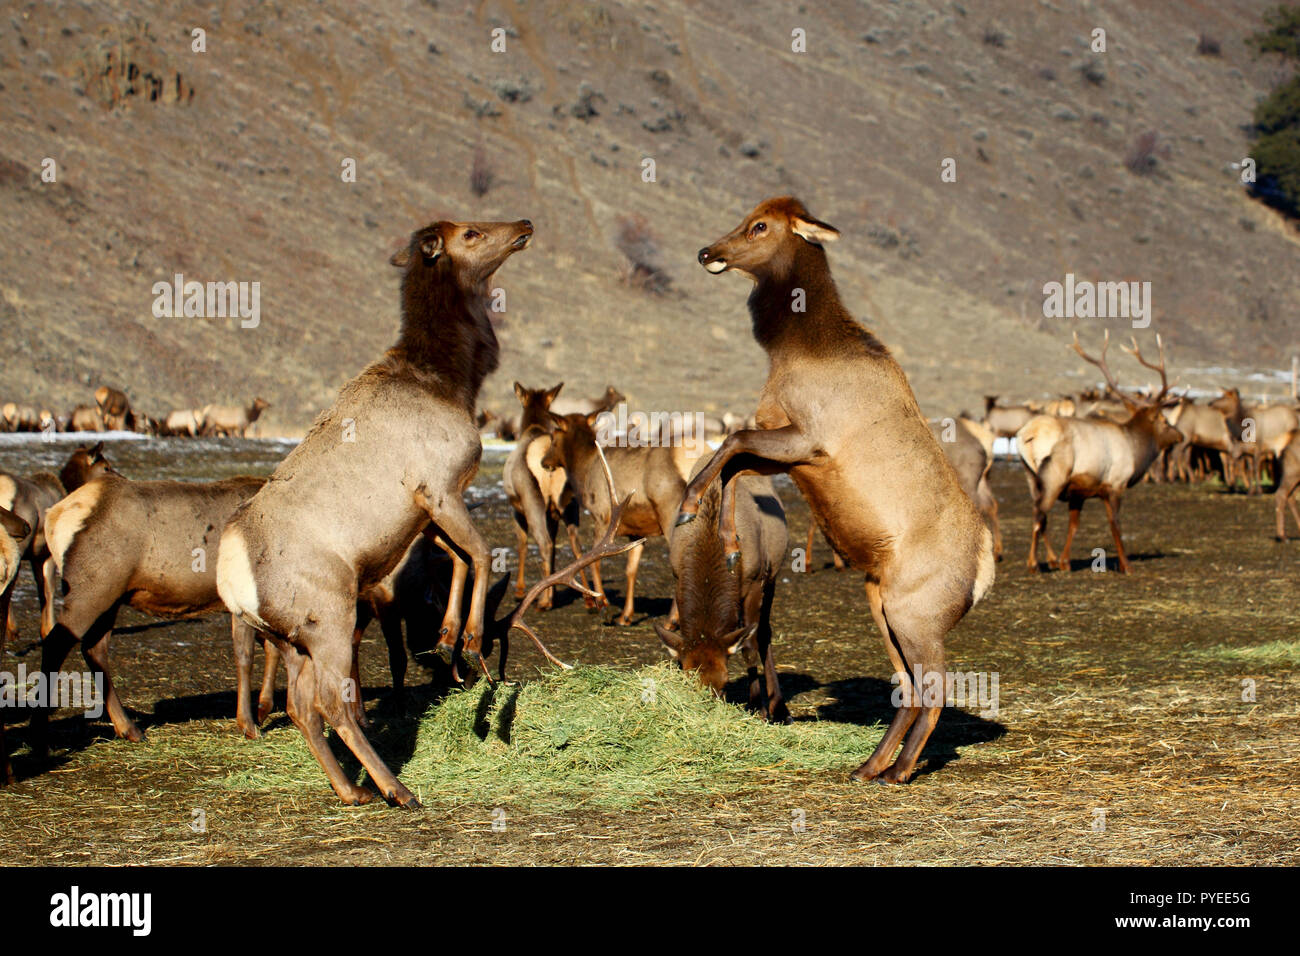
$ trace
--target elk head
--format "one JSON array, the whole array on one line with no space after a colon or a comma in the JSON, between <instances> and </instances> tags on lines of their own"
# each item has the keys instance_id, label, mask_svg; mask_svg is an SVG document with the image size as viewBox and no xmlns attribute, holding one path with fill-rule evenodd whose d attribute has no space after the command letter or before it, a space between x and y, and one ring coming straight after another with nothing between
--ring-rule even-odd
<instances>
[{"instance_id":1,"label":"elk head","mask_svg":"<svg viewBox=\"0 0 1300 956\"><path fill-rule=\"evenodd\" d=\"M689 635L685 632L671 631L655 621L654 628L671 656L686 671L694 671L703 685L709 687L717 697L721 697L728 679L727 668L728 658L738 652L755 634L758 625L744 626L715 638L703 635Z\"/></svg>"},{"instance_id":2,"label":"elk head","mask_svg":"<svg viewBox=\"0 0 1300 956\"><path fill-rule=\"evenodd\" d=\"M465 292L482 294L485 290L485 284L510 255L526 247L534 231L530 220L520 220L513 222L461 222L439 221L416 231L411 237L407 247L394 254L390 261L392 265L408 270L421 267L428 268L449 269Z\"/></svg>"},{"instance_id":3,"label":"elk head","mask_svg":"<svg viewBox=\"0 0 1300 956\"><path fill-rule=\"evenodd\" d=\"M1082 350L1076 331L1072 347L1083 359L1099 368L1105 378L1108 393L1124 404L1131 416L1123 425L1127 428L1138 428L1151 434L1159 452L1183 440L1183 435L1165 420L1163 414L1164 408L1176 406L1182 399L1168 397L1169 386L1162 338L1158 334L1156 338L1159 354L1159 363L1150 363L1142 357L1136 338L1132 339L1132 347L1122 347L1143 366L1159 373L1162 386L1153 397L1140 399L1121 390L1109 369L1106 360L1106 354L1109 344L1109 330L1104 335L1102 350L1099 358L1090 357Z\"/></svg>"},{"instance_id":4,"label":"elk head","mask_svg":"<svg viewBox=\"0 0 1300 956\"><path fill-rule=\"evenodd\" d=\"M718 274L728 270L738 271L757 281L761 277L783 278L791 273L801 246L806 244L818 246L839 238L839 231L828 224L815 219L798 199L791 197L780 197L763 201L730 233L698 252L698 261L709 273Z\"/></svg>"}]
</instances>

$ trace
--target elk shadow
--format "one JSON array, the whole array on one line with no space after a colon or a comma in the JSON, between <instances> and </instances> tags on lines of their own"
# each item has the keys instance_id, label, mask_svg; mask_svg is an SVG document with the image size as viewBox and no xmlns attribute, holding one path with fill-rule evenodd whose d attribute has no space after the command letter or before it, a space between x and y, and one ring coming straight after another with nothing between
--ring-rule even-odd
<instances>
[{"instance_id":1,"label":"elk shadow","mask_svg":"<svg viewBox=\"0 0 1300 956\"><path fill-rule=\"evenodd\" d=\"M820 683L804 674L782 674L781 680L782 689L788 703L796 694L813 689L824 690L832 699L818 705L815 716L795 716L795 723L817 720L834 721L862 726L889 725L896 712L891 699L896 686L888 681L876 678L854 678ZM982 717L966 709L948 705L944 710L922 754L915 776L921 776L938 770L960 757L958 748L994 741L1005 735L1008 729L999 721Z\"/></svg>"}]
</instances>

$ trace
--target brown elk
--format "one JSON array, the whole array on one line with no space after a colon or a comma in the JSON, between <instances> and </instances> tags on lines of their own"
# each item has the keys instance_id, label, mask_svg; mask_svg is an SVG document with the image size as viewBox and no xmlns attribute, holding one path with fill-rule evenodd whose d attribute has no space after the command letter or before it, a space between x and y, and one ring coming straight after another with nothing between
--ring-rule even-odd
<instances>
[{"instance_id":1,"label":"brown elk","mask_svg":"<svg viewBox=\"0 0 1300 956\"><path fill-rule=\"evenodd\" d=\"M42 647L42 670L53 679L71 649L78 644L91 671L104 676L104 704L118 736L135 742L144 735L126 713L108 670L110 642L118 610L124 605L161 618L192 618L224 609L216 588L217 549L222 527L238 505L252 496L265 483L265 478L237 477L214 482L132 481L112 471L88 482L48 510L47 533L51 555L65 585L62 608ZM246 692L252 662L238 657L247 624L231 621L241 686ZM47 747L48 710L36 710L32 722L33 751L43 753ZM246 693L241 696L237 722L248 737L258 735Z\"/></svg>"},{"instance_id":2,"label":"brown elk","mask_svg":"<svg viewBox=\"0 0 1300 956\"><path fill-rule=\"evenodd\" d=\"M935 700L935 680L946 689L944 638L991 586L994 576L991 536L926 424L905 375L884 345L852 317L841 301L822 245L840 237L837 230L811 216L800 201L786 197L763 201L735 230L699 252L698 260L710 274L736 270L755 282L748 301L754 337L768 354L770 366L756 414L759 428L733 432L687 487L679 521L690 521L698 514L704 492L715 481L722 480L722 533L727 556L740 553L734 517L736 476L744 472L789 473L833 547L865 575L868 602L899 681L902 704L872 756L852 774L854 779L906 783L938 719L947 694Z\"/></svg>"},{"instance_id":3,"label":"brown elk","mask_svg":"<svg viewBox=\"0 0 1300 956\"><path fill-rule=\"evenodd\" d=\"M1050 563L1057 561L1046 535L1048 512L1057 499L1068 502L1069 524L1058 564L1059 570L1069 570L1069 551L1086 498L1100 497L1106 508L1110 529L1117 549L1119 570L1125 574L1130 570L1117 518L1123 490L1139 482L1161 451L1180 441L1183 435L1164 419L1163 409L1178 400L1166 401L1168 386L1162 340L1156 336L1160 357L1157 365L1143 360L1135 338L1127 350L1140 364L1161 374L1161 388L1154 398L1142 401L1120 391L1105 360L1110 338L1107 331L1099 358L1090 357L1082 350L1075 333L1073 347L1084 360L1100 368L1111 391L1130 408L1130 417L1123 425L1105 421L1036 416L1016 434L1018 448L1028 476L1035 511L1027 567L1038 572L1037 543L1042 536Z\"/></svg>"},{"instance_id":4,"label":"brown elk","mask_svg":"<svg viewBox=\"0 0 1300 956\"><path fill-rule=\"evenodd\" d=\"M962 489L970 498L983 517L992 534L994 559L1001 561L1003 549L998 513L998 504L988 479L994 459L993 452L994 435L991 429L963 414L952 420L931 421L928 425L957 476Z\"/></svg>"},{"instance_id":5,"label":"brown elk","mask_svg":"<svg viewBox=\"0 0 1300 956\"><path fill-rule=\"evenodd\" d=\"M1241 437L1243 451L1250 461L1250 494L1261 494L1260 482L1261 474L1266 467L1272 469L1275 482L1277 469L1273 467L1300 428L1300 416L1291 405L1258 403L1244 406L1241 417L1242 432Z\"/></svg>"},{"instance_id":6,"label":"brown elk","mask_svg":"<svg viewBox=\"0 0 1300 956\"><path fill-rule=\"evenodd\" d=\"M1288 507L1300 531L1300 514L1297 510L1293 497L1296 487L1300 485L1300 434L1296 434L1289 443L1278 460L1278 473L1274 491L1275 521L1276 525L1275 538L1279 541L1286 541L1284 506Z\"/></svg>"},{"instance_id":7,"label":"brown elk","mask_svg":"<svg viewBox=\"0 0 1300 956\"><path fill-rule=\"evenodd\" d=\"M417 230L390 262L401 269L402 328L396 344L349 383L259 493L237 511L223 532L217 567L217 589L232 614L266 634L288 665L288 710L340 798L351 805L369 801L373 792L349 780L323 736L322 718L328 720L389 801L410 807L418 802L381 759L359 727L348 700L357 598L392 572L416 536L432 521L441 539L454 549L451 597L436 650L449 659L456 651L463 585L472 564L473 586L467 621L459 635L465 657L481 665L490 552L471 519L462 496L476 474L482 450L473 412L482 382L497 366L499 348L487 309L491 278L508 257L526 246L534 232L530 222L437 222Z\"/></svg>"},{"instance_id":8,"label":"brown elk","mask_svg":"<svg viewBox=\"0 0 1300 956\"><path fill-rule=\"evenodd\" d=\"M132 430L135 426L129 398L123 391L106 386L99 386L94 395L96 407L107 430Z\"/></svg>"},{"instance_id":9,"label":"brown elk","mask_svg":"<svg viewBox=\"0 0 1300 956\"><path fill-rule=\"evenodd\" d=\"M25 520L7 509L0 507L0 593L9 594L19 569L24 549L24 542L31 536L31 527ZM5 739L3 715L0 715L0 786L6 785L13 780ZM0 626L0 658L2 658L6 636L6 628Z\"/></svg>"},{"instance_id":10,"label":"brown elk","mask_svg":"<svg viewBox=\"0 0 1300 956\"><path fill-rule=\"evenodd\" d=\"M675 600L679 616L679 630L672 631L656 622L654 628L671 655L685 670L697 672L701 682L721 696L727 680L727 659L743 648L748 668L750 706L761 710L771 721L788 722L790 717L781 692L772 648L771 609L777 580L783 565L788 540L784 510L767 477L747 476L740 479L735 492L735 521L741 549L738 570L729 569L719 529L721 490L715 483L703 495L697 520L671 529L670 558L676 581Z\"/></svg>"},{"instance_id":11,"label":"brown elk","mask_svg":"<svg viewBox=\"0 0 1300 956\"><path fill-rule=\"evenodd\" d=\"M985 396L985 414L983 422L997 437L1012 437L1036 412L1027 405L1009 406L997 405L998 395Z\"/></svg>"},{"instance_id":12,"label":"brown elk","mask_svg":"<svg viewBox=\"0 0 1300 956\"><path fill-rule=\"evenodd\" d=\"M0 407L0 415L3 419L4 430L18 432L39 431L41 426L41 413L35 406L23 403L9 402Z\"/></svg>"},{"instance_id":13,"label":"brown elk","mask_svg":"<svg viewBox=\"0 0 1300 956\"><path fill-rule=\"evenodd\" d=\"M199 429L201 434L209 436L234 437L246 437L248 430L258 419L263 411L271 404L258 396L248 408L226 405L207 405L201 411L201 422Z\"/></svg>"},{"instance_id":14,"label":"brown elk","mask_svg":"<svg viewBox=\"0 0 1300 956\"><path fill-rule=\"evenodd\" d=\"M518 573L516 580L516 596L522 599L526 591L525 570L529 537L538 547L543 577L552 574L559 524L563 521L575 558L581 554L577 537L579 507L564 467L545 468L542 463L550 449L556 418L550 411L562 387L561 383L550 389L529 389L515 381L514 391L522 406L520 435L503 468L502 479L504 490L513 510L517 539ZM553 594L547 590L536 601L538 609L546 610L552 606ZM593 600L584 594L589 606L594 606Z\"/></svg>"},{"instance_id":15,"label":"brown elk","mask_svg":"<svg viewBox=\"0 0 1300 956\"><path fill-rule=\"evenodd\" d=\"M1225 411L1215 404L1201 405L1184 396L1167 414L1167 421L1184 436L1168 452L1170 477L1189 482L1193 477L1194 453L1216 453L1221 461L1225 485L1231 488L1235 481L1235 463L1241 456L1240 445L1234 434L1234 427L1239 432L1239 424L1229 421L1240 409L1239 397L1233 389L1232 395L1226 391L1219 401L1226 399L1231 411Z\"/></svg>"},{"instance_id":16,"label":"brown elk","mask_svg":"<svg viewBox=\"0 0 1300 956\"><path fill-rule=\"evenodd\" d=\"M557 416L572 414L589 414L612 410L626 400L626 396L613 386L609 384L604 393L600 396L593 398L561 398L556 400L551 407L550 411Z\"/></svg>"},{"instance_id":17,"label":"brown elk","mask_svg":"<svg viewBox=\"0 0 1300 956\"><path fill-rule=\"evenodd\" d=\"M178 409L170 412L163 421L159 429L160 435L195 437L201 432L203 421L203 409Z\"/></svg>"},{"instance_id":18,"label":"brown elk","mask_svg":"<svg viewBox=\"0 0 1300 956\"><path fill-rule=\"evenodd\" d=\"M99 432L105 430L105 424L99 410L95 407L84 405L80 405L71 410L67 430L73 432Z\"/></svg>"},{"instance_id":19,"label":"brown elk","mask_svg":"<svg viewBox=\"0 0 1300 956\"><path fill-rule=\"evenodd\" d=\"M673 526L686 481L694 462L708 449L704 441L668 446L656 444L604 448L615 486L627 490L631 497L616 534L641 537L667 536ZM614 503L601 479L603 465L597 451L596 423L605 412L565 415L557 418L551 446L540 463L547 469L565 468L574 498L592 514L597 536L602 536L610 520ZM643 547L628 550L624 607L616 623L627 626L633 617L635 584ZM607 606L599 562L592 564L592 585L598 606Z\"/></svg>"},{"instance_id":20,"label":"brown elk","mask_svg":"<svg viewBox=\"0 0 1300 956\"><path fill-rule=\"evenodd\" d=\"M51 557L47 532L47 514L55 503L93 478L112 471L111 463L102 455L102 442L90 449L80 447L72 453L58 476L48 472L41 472L25 478L0 472L0 507L13 511L29 525L30 533L23 543L23 556L29 563L36 585L40 610L40 635L44 638L54 625L57 573ZM0 620L11 638L17 634L11 611L12 579L6 588L0 591Z\"/></svg>"}]
</instances>

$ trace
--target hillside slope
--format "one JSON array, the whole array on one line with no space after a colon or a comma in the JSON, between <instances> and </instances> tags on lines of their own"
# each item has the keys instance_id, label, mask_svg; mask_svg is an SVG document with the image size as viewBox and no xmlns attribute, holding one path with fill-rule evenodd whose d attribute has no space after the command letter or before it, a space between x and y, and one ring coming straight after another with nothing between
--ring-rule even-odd
<instances>
[{"instance_id":1,"label":"hillside slope","mask_svg":"<svg viewBox=\"0 0 1300 956\"><path fill-rule=\"evenodd\" d=\"M411 230L435 217L533 219L536 243L503 269L502 367L485 388L484 405L510 408L512 379L593 395L614 381L643 409L751 409L766 366L748 331L743 278L708 276L693 257L766 195L792 192L844 232L830 257L846 301L898 354L927 412L978 406L980 394L1038 395L1078 387L1094 378L1065 346L1074 327L1088 342L1127 323L1043 318L1041 287L1070 273L1100 281L1151 281L1155 319L1181 381L1202 386L1235 379L1260 392L1248 371L1286 368L1300 344L1296 232L1244 195L1230 164L1247 154L1250 105L1278 79L1276 63L1252 59L1242 41L1269 2L911 2L717 5L688 2L506 2L228 3L129 3L118 13L89 2L7 3L0 36L0 318L6 347L0 395L68 408L101 382L125 387L146 411L266 396L270 430L298 431L396 333L396 274L386 259ZM261 282L261 325L247 330L231 319L153 318L153 284L179 273L192 280ZM624 217L641 218L654 238L649 258L672 282L659 296L630 285L616 241ZM1136 175L1124 160L1144 132L1159 133L1153 173ZM475 197L469 175L477 151L493 176L485 196ZM1221 56L1197 54L1199 32L1219 40ZM1089 51L1093 27L1107 30L1107 53ZM206 29L206 53L191 52L191 28ZM939 181L945 157L957 160L957 182ZM40 180L45 157L56 160L57 183ZM791 52L793 29L806 30L807 52ZM642 182L643 158L655 159L657 182ZM489 49L495 27L505 29L505 53ZM341 179L344 159L356 159L356 182ZM1116 372L1132 380L1135 367L1120 358Z\"/></svg>"}]
</instances>

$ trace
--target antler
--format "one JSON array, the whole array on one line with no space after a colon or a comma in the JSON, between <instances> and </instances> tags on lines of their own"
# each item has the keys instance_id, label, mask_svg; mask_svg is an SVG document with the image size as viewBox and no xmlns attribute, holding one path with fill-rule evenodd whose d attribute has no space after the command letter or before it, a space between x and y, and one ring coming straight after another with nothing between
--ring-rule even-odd
<instances>
[{"instance_id":1,"label":"antler","mask_svg":"<svg viewBox=\"0 0 1300 956\"><path fill-rule=\"evenodd\" d=\"M617 499L611 470L601 447L598 443L596 447L607 483L612 509L608 526L603 534L584 555L577 555L573 563L539 581L529 590L513 613L506 634L502 636L498 672L500 679L504 680L508 646L507 638L510 630L517 628L529 636L544 656L554 664L566 670L572 668L558 659L547 649L533 629L523 621L523 616L538 595L548 588L558 585L564 585L594 597L596 593L577 581L577 573L595 562L626 552L642 543L645 538L638 538L628 544L616 545L613 540L620 524L622 513L631 497L631 492L621 500Z\"/></svg>"},{"instance_id":2,"label":"antler","mask_svg":"<svg viewBox=\"0 0 1300 956\"><path fill-rule=\"evenodd\" d=\"M1159 403L1167 394L1169 387L1166 371L1165 355L1161 336L1157 333L1156 340L1159 352L1159 364L1153 364L1146 361L1141 354L1136 337L1132 337L1132 347L1122 347L1142 365L1147 368L1156 371L1160 374L1162 387L1157 395L1150 400L1152 404Z\"/></svg>"},{"instance_id":3,"label":"antler","mask_svg":"<svg viewBox=\"0 0 1300 956\"><path fill-rule=\"evenodd\" d=\"M1106 354L1109 344L1109 330L1105 330L1100 358L1094 359L1084 352L1079 342L1078 333L1074 331L1072 348L1086 361L1098 367L1106 379L1108 390L1128 407L1135 411L1137 407L1129 397L1120 390L1106 363Z\"/></svg>"}]
</instances>

